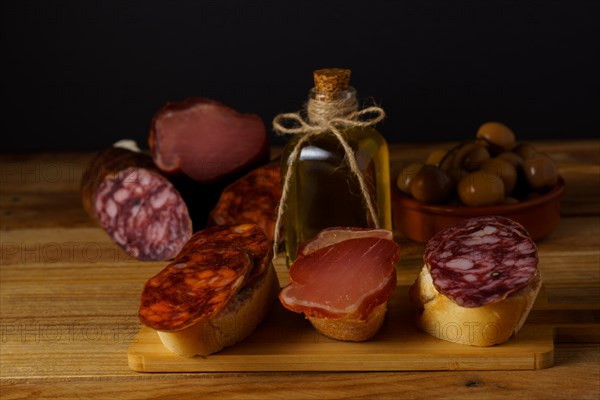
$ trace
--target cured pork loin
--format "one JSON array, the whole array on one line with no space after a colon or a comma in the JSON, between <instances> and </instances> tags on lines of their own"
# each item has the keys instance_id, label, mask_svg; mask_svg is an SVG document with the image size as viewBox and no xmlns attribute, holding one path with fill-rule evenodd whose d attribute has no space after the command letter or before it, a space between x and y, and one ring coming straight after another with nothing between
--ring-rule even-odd
<instances>
[{"instance_id":1,"label":"cured pork loin","mask_svg":"<svg viewBox=\"0 0 600 400\"><path fill-rule=\"evenodd\" d=\"M330 227L319 232L316 237L302 244L298 250L298 255L304 255L309 254L319 249L345 240L366 237L376 237L389 240L393 240L393 234L390 230L383 229L361 228L353 227Z\"/></svg>"},{"instance_id":2,"label":"cured pork loin","mask_svg":"<svg viewBox=\"0 0 600 400\"><path fill-rule=\"evenodd\" d=\"M205 98L192 98L179 102L167 103L153 118L149 140L149 144L154 161L161 170L170 173L181 173L200 183L214 183L232 176L238 177L255 167L268 161L269 153L268 139L264 124L258 115L251 114L242 114L216 101Z\"/></svg>"},{"instance_id":3,"label":"cured pork loin","mask_svg":"<svg viewBox=\"0 0 600 400\"><path fill-rule=\"evenodd\" d=\"M186 204L174 186L154 165L150 156L120 147L112 147L100 152L94 157L83 174L81 184L82 203L86 212L100 224L115 243L135 259L148 261L167 260L173 258L192 234L192 224Z\"/></svg>"},{"instance_id":4,"label":"cured pork loin","mask_svg":"<svg viewBox=\"0 0 600 400\"><path fill-rule=\"evenodd\" d=\"M395 266L400 257L399 246L390 239L391 232L386 233L379 229L365 229L335 228L339 235L333 235L333 230L319 234L312 242L304 246L304 252L295 260L289 271L291 283L281 291L279 297L281 302L287 309L304 314L318 331L330 337L341 340L361 341L370 339L379 329L384 319L387 308L387 303L396 287L396 271ZM323 245L318 245L321 240Z\"/></svg>"}]
</instances>

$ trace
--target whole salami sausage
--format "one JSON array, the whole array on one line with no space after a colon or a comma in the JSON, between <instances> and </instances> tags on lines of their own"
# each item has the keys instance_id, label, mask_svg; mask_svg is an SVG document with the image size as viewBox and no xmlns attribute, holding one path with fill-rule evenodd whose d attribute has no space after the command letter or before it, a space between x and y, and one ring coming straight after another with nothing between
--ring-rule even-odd
<instances>
[{"instance_id":1,"label":"whole salami sausage","mask_svg":"<svg viewBox=\"0 0 600 400\"><path fill-rule=\"evenodd\" d=\"M261 227L265 232L270 240L274 241L274 232L277 214L277 208L282 193L280 168L278 163L271 163L256 169L226 187L221 194L220 198L209 217L208 225L230 225L246 223L253 223Z\"/></svg>"},{"instance_id":2,"label":"whole salami sausage","mask_svg":"<svg viewBox=\"0 0 600 400\"><path fill-rule=\"evenodd\" d=\"M436 289L462 307L479 307L500 301L523 288L538 276L538 262L536 245L522 226L507 218L495 216L470 219L437 234L426 246L424 257Z\"/></svg>"},{"instance_id":3,"label":"whole salami sausage","mask_svg":"<svg viewBox=\"0 0 600 400\"><path fill-rule=\"evenodd\" d=\"M104 228L114 242L136 259L151 261L172 259L190 237L192 232L192 225L186 204L170 181L163 176L154 165L150 156L123 148L112 147L100 152L94 157L83 174L81 184L81 193L84 210Z\"/></svg>"}]
</instances>

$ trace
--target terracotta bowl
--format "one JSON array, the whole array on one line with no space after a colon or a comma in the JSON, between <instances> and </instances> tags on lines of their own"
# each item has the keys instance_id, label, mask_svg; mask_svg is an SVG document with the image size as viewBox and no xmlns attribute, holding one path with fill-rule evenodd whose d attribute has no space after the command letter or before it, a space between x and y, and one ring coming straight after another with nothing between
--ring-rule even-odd
<instances>
[{"instance_id":1,"label":"terracotta bowl","mask_svg":"<svg viewBox=\"0 0 600 400\"><path fill-rule=\"evenodd\" d=\"M499 215L515 220L524 226L535 240L539 240L551 234L556 228L560 220L560 205L565 186L564 180L560 177L558 184L549 192L543 195L514 204L474 207L437 205L426 204L413 199L405 195L393 184L392 196L393 218L394 228L408 238L417 242L426 243L435 233L452 226L465 219L488 215Z\"/></svg>"}]
</instances>

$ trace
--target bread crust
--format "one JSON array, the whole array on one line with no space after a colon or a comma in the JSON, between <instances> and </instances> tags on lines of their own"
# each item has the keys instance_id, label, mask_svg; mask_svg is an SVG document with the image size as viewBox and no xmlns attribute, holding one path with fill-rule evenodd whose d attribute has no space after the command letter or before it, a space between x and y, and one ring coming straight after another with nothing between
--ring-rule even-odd
<instances>
[{"instance_id":1,"label":"bread crust","mask_svg":"<svg viewBox=\"0 0 600 400\"><path fill-rule=\"evenodd\" d=\"M387 303L383 303L373 309L366 320L346 318L337 319L312 317L307 316L307 318L318 332L333 339L348 341L366 341L375 335L383 323L387 309Z\"/></svg>"},{"instance_id":2,"label":"bread crust","mask_svg":"<svg viewBox=\"0 0 600 400\"><path fill-rule=\"evenodd\" d=\"M479 307L468 308L460 306L446 296L438 292L434 285L427 266L425 264L410 291L410 298L416 309L416 323L419 328L437 338L452 342L477 346L491 346L505 342L522 327L534 303L541 286L541 278L538 272L528 285L498 302Z\"/></svg>"},{"instance_id":3,"label":"bread crust","mask_svg":"<svg viewBox=\"0 0 600 400\"><path fill-rule=\"evenodd\" d=\"M259 323L266 317L280 289L278 279L272 264L270 264L263 276L252 285L242 289L219 314L207 320L203 320L192 326L181 331L169 332L157 331L162 342L167 349L184 357L191 357L197 355L203 356L214 353L241 341L254 332Z\"/></svg>"}]
</instances>

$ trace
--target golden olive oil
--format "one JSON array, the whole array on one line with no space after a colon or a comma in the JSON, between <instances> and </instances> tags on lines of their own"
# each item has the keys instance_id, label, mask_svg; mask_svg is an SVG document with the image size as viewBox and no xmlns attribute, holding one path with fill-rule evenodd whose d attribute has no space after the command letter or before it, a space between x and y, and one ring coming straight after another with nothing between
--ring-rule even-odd
<instances>
[{"instance_id":1,"label":"golden olive oil","mask_svg":"<svg viewBox=\"0 0 600 400\"><path fill-rule=\"evenodd\" d=\"M295 259L299 245L312 238L322 229L335 226L370 227L374 225L370 220L357 179L351 172L345 159L345 154L337 138L331 133L324 133L312 139L301 149L299 157L293 168L287 202L284 212L284 224L286 256L289 263ZM391 230L391 220L389 155L387 143L380 133L372 128L353 128L342 132L354 152L356 159L372 197L373 203L378 213L379 226ZM282 155L282 170L285 177L288 166L289 155L298 140L294 138L287 145Z\"/></svg>"},{"instance_id":2,"label":"golden olive oil","mask_svg":"<svg viewBox=\"0 0 600 400\"><path fill-rule=\"evenodd\" d=\"M284 178L291 167L287 191L284 195L283 217L286 258L289 265L296 257L299 246L325 228L338 226L347 227L379 227L392 230L391 213L389 158L388 146L383 136L367 122L357 120L358 103L355 89L349 86L350 70L333 68L314 71L315 87L310 90L307 111L311 131L299 134L289 141L282 153L281 165ZM359 171L367 188L367 193L363 193L356 175L351 168L343 145L332 129L336 130L351 149ZM373 221L365 201L365 195L369 196L376 213L377 222ZM299 154L295 161L291 159L293 153Z\"/></svg>"}]
</instances>

